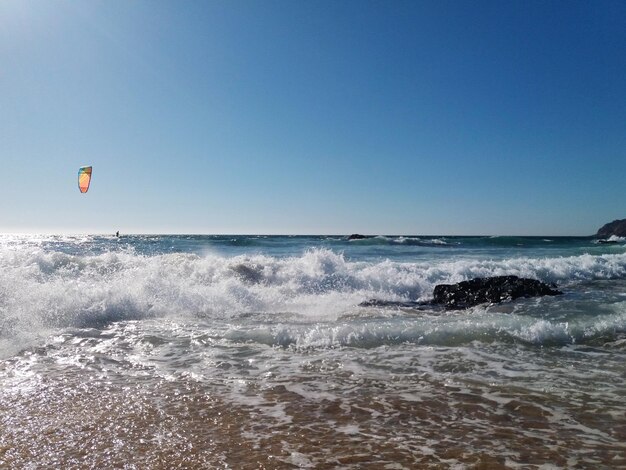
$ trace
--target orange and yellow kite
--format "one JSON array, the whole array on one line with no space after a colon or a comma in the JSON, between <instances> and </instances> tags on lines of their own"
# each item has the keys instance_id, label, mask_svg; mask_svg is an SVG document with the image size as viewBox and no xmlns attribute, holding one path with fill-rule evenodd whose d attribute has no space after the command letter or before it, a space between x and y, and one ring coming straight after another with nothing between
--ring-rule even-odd
<instances>
[{"instance_id":1,"label":"orange and yellow kite","mask_svg":"<svg viewBox=\"0 0 626 470\"><path fill-rule=\"evenodd\" d=\"M78 183L79 189L81 193L85 193L88 191L91 179L92 171L92 166L87 166L85 167L81 167L78 172Z\"/></svg>"}]
</instances>

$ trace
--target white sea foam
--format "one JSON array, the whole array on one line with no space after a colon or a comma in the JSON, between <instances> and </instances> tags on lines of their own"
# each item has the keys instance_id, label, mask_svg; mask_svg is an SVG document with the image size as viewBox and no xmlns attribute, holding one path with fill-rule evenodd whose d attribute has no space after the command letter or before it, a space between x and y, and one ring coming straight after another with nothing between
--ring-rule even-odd
<instances>
[{"instance_id":1,"label":"white sea foam","mask_svg":"<svg viewBox=\"0 0 626 470\"><path fill-rule=\"evenodd\" d=\"M610 237L606 239L602 239L594 240L593 244L594 243L597 244L608 243L606 242L613 243L626 243L626 237L622 237L614 235L611 235Z\"/></svg>"},{"instance_id":2,"label":"white sea foam","mask_svg":"<svg viewBox=\"0 0 626 470\"><path fill-rule=\"evenodd\" d=\"M274 322L281 314L305 322L334 321L355 309L360 302L372 298L391 300L429 299L435 285L494 275L515 275L564 284L572 282L626 277L626 254L586 255L554 258L515 258L499 260L451 259L436 262L350 261L343 255L327 249L312 249L297 257L277 258L264 255L244 255L231 257L174 253L148 256L129 252L110 252L89 257L46 251L35 246L20 249L6 246L0 252L0 340L57 327L97 327L112 321L169 316L186 316L225 320L246 315L258 316L270 315ZM311 329L306 340L273 338L272 343L333 343L366 342L380 334L405 338L403 329L380 332L365 331L336 325L327 331ZM568 335L560 325L536 325L519 333L519 337L531 341L545 333L551 337ZM425 338L437 333L425 331ZM293 333L287 330L282 334L288 337Z\"/></svg>"},{"instance_id":3,"label":"white sea foam","mask_svg":"<svg viewBox=\"0 0 626 470\"><path fill-rule=\"evenodd\" d=\"M377 465L381 468L409 468L432 465L460 468L477 464L476 455L485 455L485 462L524 468L530 451L538 460L609 468L623 447L618 430L623 416L623 342L626 335L626 256L609 247L610 255L539 258L544 249L536 250L537 258L508 257L500 251L465 248L410 250L410 243L389 248L365 245L345 254L318 248L290 257L277 249L278 257L256 254L224 256L194 248L196 254L162 253L170 247L166 236L153 248L152 239L112 249L87 237L78 249L72 238L58 249L46 239L0 246L0 358L7 356L2 342L28 348L28 336L55 331L27 350L0 361L0 406L7 417L7 444L23 457L12 467L62 465L91 455L90 467L122 466L124 461L98 457L104 447L112 450L118 443L139 442L141 447L121 447L116 454L133 456L132 465L149 467L167 451L174 459L202 467L225 467L233 462L300 467ZM495 274L514 274L556 282L566 294L451 312L357 307L358 303L371 297L389 300L428 299L435 284ZM55 429L56 440L34 455L41 429ZM392 257L388 260L369 255L382 252ZM546 434L560 437L546 444Z\"/></svg>"},{"instance_id":4,"label":"white sea foam","mask_svg":"<svg viewBox=\"0 0 626 470\"><path fill-rule=\"evenodd\" d=\"M581 319L571 322L537 318L527 315L503 315L478 308L469 314L465 312L436 317L381 319L369 321L339 321L331 323L301 324L281 324L256 327L238 326L224 332L224 337L239 343L254 342L272 346L293 347L300 349L315 348L353 347L368 348L409 343L424 345L438 345L455 346L469 344L475 341L489 342L496 341L517 341L530 344L573 344L604 336L626 331L626 306L622 305L615 313Z\"/></svg>"},{"instance_id":5,"label":"white sea foam","mask_svg":"<svg viewBox=\"0 0 626 470\"><path fill-rule=\"evenodd\" d=\"M446 245L449 243L442 239L434 238L436 239L432 239L428 240L429 243L437 245Z\"/></svg>"}]
</instances>

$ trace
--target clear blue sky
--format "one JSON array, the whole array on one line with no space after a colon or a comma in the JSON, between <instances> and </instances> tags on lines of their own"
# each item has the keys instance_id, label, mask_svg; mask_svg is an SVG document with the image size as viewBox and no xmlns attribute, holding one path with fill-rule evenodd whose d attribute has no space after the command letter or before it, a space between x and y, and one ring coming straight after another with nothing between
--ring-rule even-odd
<instances>
[{"instance_id":1,"label":"clear blue sky","mask_svg":"<svg viewBox=\"0 0 626 470\"><path fill-rule=\"evenodd\" d=\"M55 1L1 0L0 13L0 232L246 233L497 234L543 235L592 234L605 222L626 217L626 1L292 1L161 1L157 0ZM76 176L79 165L94 166L92 186L86 196L78 193Z\"/></svg>"}]
</instances>

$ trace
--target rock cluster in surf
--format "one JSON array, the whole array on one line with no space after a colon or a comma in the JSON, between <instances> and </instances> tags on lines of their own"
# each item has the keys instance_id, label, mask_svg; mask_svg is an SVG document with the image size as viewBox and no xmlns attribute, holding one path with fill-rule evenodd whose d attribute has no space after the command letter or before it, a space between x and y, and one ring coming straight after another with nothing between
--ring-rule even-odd
<instances>
[{"instance_id":1,"label":"rock cluster in surf","mask_svg":"<svg viewBox=\"0 0 626 470\"><path fill-rule=\"evenodd\" d=\"M433 293L433 304L442 305L448 309L462 309L485 303L498 303L504 301L514 300L521 297L533 297L549 295L558 295L563 294L554 287L534 279L520 278L516 276L496 276L485 278L478 278L454 284L442 284L435 287Z\"/></svg>"},{"instance_id":2,"label":"rock cluster in surf","mask_svg":"<svg viewBox=\"0 0 626 470\"><path fill-rule=\"evenodd\" d=\"M478 278L453 284L442 284L435 286L433 293L433 300L429 302L409 301L397 302L372 299L358 304L363 307L387 307L429 309L433 307L442 308L449 310L466 309L480 304L487 303L493 304L517 299L521 297L527 298L531 297L561 295L554 285L549 285L540 281L511 275L512 276L499 276L483 278Z\"/></svg>"},{"instance_id":3,"label":"rock cluster in surf","mask_svg":"<svg viewBox=\"0 0 626 470\"><path fill-rule=\"evenodd\" d=\"M358 240L372 238L374 237L370 235L355 234L357 233L353 234L352 234L347 237L347 240Z\"/></svg>"}]
</instances>

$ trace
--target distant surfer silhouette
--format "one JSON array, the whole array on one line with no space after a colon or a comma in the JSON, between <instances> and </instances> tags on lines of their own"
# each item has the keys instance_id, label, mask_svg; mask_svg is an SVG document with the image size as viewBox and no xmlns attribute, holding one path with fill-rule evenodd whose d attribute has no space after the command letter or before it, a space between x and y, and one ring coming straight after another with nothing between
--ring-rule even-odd
<instances>
[{"instance_id":1,"label":"distant surfer silhouette","mask_svg":"<svg viewBox=\"0 0 626 470\"><path fill-rule=\"evenodd\" d=\"M119 231L116 231L116 232L115 236L118 237L119 237Z\"/></svg>"}]
</instances>

